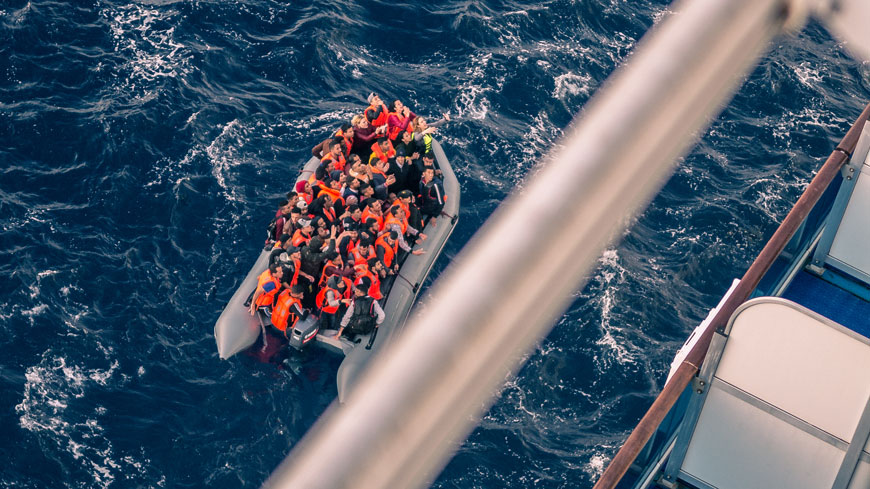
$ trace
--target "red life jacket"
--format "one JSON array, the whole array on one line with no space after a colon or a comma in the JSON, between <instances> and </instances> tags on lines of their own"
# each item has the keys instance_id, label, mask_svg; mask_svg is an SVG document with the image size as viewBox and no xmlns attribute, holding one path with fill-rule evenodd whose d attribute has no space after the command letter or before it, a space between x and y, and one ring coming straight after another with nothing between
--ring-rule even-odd
<instances>
[{"instance_id":1,"label":"red life jacket","mask_svg":"<svg viewBox=\"0 0 870 489\"><path fill-rule=\"evenodd\" d=\"M268 269L259 275L257 288L262 291L264 285L269 282L271 282L276 286L271 292L265 292L259 296L256 302L257 307L270 306L273 304L275 296L278 292L281 286L280 282L273 277Z\"/></svg>"},{"instance_id":2,"label":"red life jacket","mask_svg":"<svg viewBox=\"0 0 870 489\"><path fill-rule=\"evenodd\" d=\"M391 141L389 143L389 147L386 153L381 149L379 142L374 143L371 148L373 157L370 157L369 163L371 164L371 162L375 157L379 159L383 162L388 162L390 157L391 158L395 157L396 153Z\"/></svg>"},{"instance_id":3,"label":"red life jacket","mask_svg":"<svg viewBox=\"0 0 870 489\"><path fill-rule=\"evenodd\" d=\"M374 127L378 127L383 125L387 123L388 118L389 114L385 105L381 103L381 111L378 117L371 121L369 118L368 112L378 110L373 104L369 106L364 113L364 115L370 124Z\"/></svg>"},{"instance_id":4,"label":"red life jacket","mask_svg":"<svg viewBox=\"0 0 870 489\"><path fill-rule=\"evenodd\" d=\"M297 298L290 296L290 291L285 289L279 296L271 318L272 324L279 330L283 332L286 338L288 326L292 330L299 318L295 313L291 311L291 307L296 303L301 309L301 302Z\"/></svg>"},{"instance_id":5,"label":"red life jacket","mask_svg":"<svg viewBox=\"0 0 870 489\"><path fill-rule=\"evenodd\" d=\"M375 245L376 251L379 246L385 250L384 255L384 265L386 268L390 268L392 264L394 258L397 252L398 240L392 245L388 244L385 239L385 236L381 236L376 240Z\"/></svg>"}]
</instances>

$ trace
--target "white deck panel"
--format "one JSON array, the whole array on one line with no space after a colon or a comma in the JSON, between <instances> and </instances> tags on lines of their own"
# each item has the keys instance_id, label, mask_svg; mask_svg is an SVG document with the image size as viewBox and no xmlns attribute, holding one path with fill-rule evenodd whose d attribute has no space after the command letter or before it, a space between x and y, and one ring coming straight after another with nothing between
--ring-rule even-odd
<instances>
[{"instance_id":1,"label":"white deck panel","mask_svg":"<svg viewBox=\"0 0 870 489\"><path fill-rule=\"evenodd\" d=\"M733 322L729 336L716 376L750 394L845 441L850 441L870 395L870 385L867 375L870 370L870 346L865 339L803 308L783 299L767 298L740 311Z\"/></svg>"},{"instance_id":2,"label":"white deck panel","mask_svg":"<svg viewBox=\"0 0 870 489\"><path fill-rule=\"evenodd\" d=\"M868 225L866 217L870 214L870 168L866 163L862 165L860 174L828 254L832 257L870 276L870 225Z\"/></svg>"},{"instance_id":3,"label":"white deck panel","mask_svg":"<svg viewBox=\"0 0 870 489\"><path fill-rule=\"evenodd\" d=\"M812 489L831 487L845 452L733 396L717 387L714 380L684 460L682 470L715 488L748 489L771 489L775 488Z\"/></svg>"}]
</instances>

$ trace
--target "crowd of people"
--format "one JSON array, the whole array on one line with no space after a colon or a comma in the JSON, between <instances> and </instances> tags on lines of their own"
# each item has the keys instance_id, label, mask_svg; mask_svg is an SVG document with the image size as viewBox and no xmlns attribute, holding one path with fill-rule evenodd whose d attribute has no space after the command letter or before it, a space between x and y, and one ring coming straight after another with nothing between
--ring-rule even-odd
<instances>
[{"instance_id":1,"label":"crowd of people","mask_svg":"<svg viewBox=\"0 0 870 489\"><path fill-rule=\"evenodd\" d=\"M250 305L251 315L260 312L271 318L271 325L287 337L298 320L311 314L318 315L321 330L336 330L335 337L369 334L386 319L380 303L406 255L425 253L413 246L428 239L422 231L427 223L435 224L447 199L432 150L432 135L439 126L450 120L447 114L440 120L430 123L396 99L387 105L375 93L368 95L369 106L340 127L336 133L312 149L313 156L320 159L320 164L310 178L299 181L281 202L268 230L267 247L272 249L268 269L261 274Z\"/></svg>"}]
</instances>

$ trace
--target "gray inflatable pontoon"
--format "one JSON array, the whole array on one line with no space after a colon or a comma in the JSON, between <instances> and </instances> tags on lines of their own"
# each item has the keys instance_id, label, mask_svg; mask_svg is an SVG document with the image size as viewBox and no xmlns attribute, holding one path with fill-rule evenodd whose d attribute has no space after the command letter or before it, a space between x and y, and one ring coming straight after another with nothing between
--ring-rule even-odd
<instances>
[{"instance_id":1,"label":"gray inflatable pontoon","mask_svg":"<svg viewBox=\"0 0 870 489\"><path fill-rule=\"evenodd\" d=\"M428 238L414 247L425 250L423 255L407 255L386 296L380 302L387 318L378 329L373 343L369 346L370 335L359 336L354 343L345 338L337 339L331 338L337 331L325 329L316 335L316 344L345 356L337 374L338 399L343 400L372 356L394 340L403 327L420 288L456 224L460 203L460 190L457 178L439 143L433 140L432 150L436 158L436 166L442 171L443 185L447 198L441 215L434 226L427 224L423 231ZM261 253L256 262L222 312L215 325L214 333L220 358L226 359L252 346L260 335L262 322L267 323L269 319L260 314L251 317L245 304L256 287L258 277L267 267L270 250L266 250ZM296 181L307 180L321 162L316 158L311 158L304 167Z\"/></svg>"}]
</instances>

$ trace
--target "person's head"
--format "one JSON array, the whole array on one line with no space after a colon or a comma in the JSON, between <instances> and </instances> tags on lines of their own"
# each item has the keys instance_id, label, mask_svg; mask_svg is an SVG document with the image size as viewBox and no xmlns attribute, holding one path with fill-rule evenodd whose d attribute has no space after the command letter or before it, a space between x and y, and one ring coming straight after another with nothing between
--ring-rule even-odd
<instances>
[{"instance_id":1,"label":"person's head","mask_svg":"<svg viewBox=\"0 0 870 489\"><path fill-rule=\"evenodd\" d=\"M372 93L370 93L367 99L370 104L374 106L378 106L384 103L382 101L378 94Z\"/></svg>"},{"instance_id":2,"label":"person's head","mask_svg":"<svg viewBox=\"0 0 870 489\"><path fill-rule=\"evenodd\" d=\"M376 213L377 216L382 210L382 201L377 199L372 199L369 204L370 212Z\"/></svg>"},{"instance_id":3,"label":"person's head","mask_svg":"<svg viewBox=\"0 0 870 489\"><path fill-rule=\"evenodd\" d=\"M387 243L391 245L395 243L398 238L399 237L397 232L396 231L392 231L384 236Z\"/></svg>"},{"instance_id":4,"label":"person's head","mask_svg":"<svg viewBox=\"0 0 870 489\"><path fill-rule=\"evenodd\" d=\"M344 123L340 128L342 134L344 138L353 138L354 132L353 125L348 123Z\"/></svg>"},{"instance_id":5,"label":"person's head","mask_svg":"<svg viewBox=\"0 0 870 489\"><path fill-rule=\"evenodd\" d=\"M370 230L374 230L376 232L379 225L378 220L374 218L368 218L365 223L366 228Z\"/></svg>"},{"instance_id":6,"label":"person's head","mask_svg":"<svg viewBox=\"0 0 870 489\"><path fill-rule=\"evenodd\" d=\"M351 178L347 185L349 189L356 191L358 191L361 183L358 178Z\"/></svg>"},{"instance_id":7,"label":"person's head","mask_svg":"<svg viewBox=\"0 0 870 489\"><path fill-rule=\"evenodd\" d=\"M382 151L386 152L389 150L390 144L390 140L387 138L383 138L378 141L378 143Z\"/></svg>"},{"instance_id":8,"label":"person's head","mask_svg":"<svg viewBox=\"0 0 870 489\"><path fill-rule=\"evenodd\" d=\"M313 230L311 219L304 218L300 218L298 222L300 226L300 228L303 233L310 234Z\"/></svg>"},{"instance_id":9,"label":"person's head","mask_svg":"<svg viewBox=\"0 0 870 489\"><path fill-rule=\"evenodd\" d=\"M425 166L422 175L423 182L427 183L433 180L434 178L434 168L431 166Z\"/></svg>"},{"instance_id":10,"label":"person's head","mask_svg":"<svg viewBox=\"0 0 870 489\"><path fill-rule=\"evenodd\" d=\"M282 277L283 269L279 264L275 263L274 263L269 266L270 275L274 278L279 279Z\"/></svg>"},{"instance_id":11,"label":"person's head","mask_svg":"<svg viewBox=\"0 0 870 489\"><path fill-rule=\"evenodd\" d=\"M330 229L325 227L318 227L317 230L317 234L320 238L325 240L326 239L330 236Z\"/></svg>"},{"instance_id":12,"label":"person's head","mask_svg":"<svg viewBox=\"0 0 870 489\"><path fill-rule=\"evenodd\" d=\"M388 108L390 112L402 113L404 106L400 100L393 100L395 101L391 102Z\"/></svg>"},{"instance_id":13,"label":"person's head","mask_svg":"<svg viewBox=\"0 0 870 489\"><path fill-rule=\"evenodd\" d=\"M394 216L399 219L402 219L404 216L404 212L401 206L394 206L392 207L391 207L389 212Z\"/></svg>"},{"instance_id":14,"label":"person's head","mask_svg":"<svg viewBox=\"0 0 870 489\"><path fill-rule=\"evenodd\" d=\"M309 242L308 247L311 252L319 252L323 246L323 239L318 236L313 236Z\"/></svg>"},{"instance_id":15,"label":"person's head","mask_svg":"<svg viewBox=\"0 0 870 489\"><path fill-rule=\"evenodd\" d=\"M343 142L341 138L335 138L330 144L330 153L336 158L340 156L342 152L342 146Z\"/></svg>"},{"instance_id":16,"label":"person's head","mask_svg":"<svg viewBox=\"0 0 870 489\"><path fill-rule=\"evenodd\" d=\"M383 265L381 261L376 258L371 258L367 261L369 270L373 272L374 273L376 273L383 269Z\"/></svg>"},{"instance_id":17,"label":"person's head","mask_svg":"<svg viewBox=\"0 0 870 489\"><path fill-rule=\"evenodd\" d=\"M401 191L400 191L397 196L405 205L409 205L412 199L413 195L411 191L406 189L405 189Z\"/></svg>"},{"instance_id":18,"label":"person's head","mask_svg":"<svg viewBox=\"0 0 870 489\"><path fill-rule=\"evenodd\" d=\"M298 195L295 191L288 192L287 199L287 200L290 207L294 207L299 200L299 196Z\"/></svg>"},{"instance_id":19,"label":"person's head","mask_svg":"<svg viewBox=\"0 0 870 489\"><path fill-rule=\"evenodd\" d=\"M361 183L359 191L360 195L361 195L365 198L369 198L373 196L374 195L374 191L373 187L369 184L365 183Z\"/></svg>"},{"instance_id":20,"label":"person's head","mask_svg":"<svg viewBox=\"0 0 870 489\"><path fill-rule=\"evenodd\" d=\"M313 221L313 226L318 227L324 227L328 226L326 221L322 216L317 216Z\"/></svg>"},{"instance_id":21,"label":"person's head","mask_svg":"<svg viewBox=\"0 0 870 489\"><path fill-rule=\"evenodd\" d=\"M361 218L362 212L358 204L350 204L347 206L347 210L350 214L350 216L354 221L358 221Z\"/></svg>"},{"instance_id":22,"label":"person's head","mask_svg":"<svg viewBox=\"0 0 870 489\"><path fill-rule=\"evenodd\" d=\"M305 290L305 286L301 284L297 284L292 287L290 291L290 295L298 299L303 297Z\"/></svg>"},{"instance_id":23,"label":"person's head","mask_svg":"<svg viewBox=\"0 0 870 489\"><path fill-rule=\"evenodd\" d=\"M415 120L417 130L421 131L426 129L428 126L427 121L422 117L418 116Z\"/></svg>"},{"instance_id":24,"label":"person's head","mask_svg":"<svg viewBox=\"0 0 870 489\"><path fill-rule=\"evenodd\" d=\"M330 188L334 190L340 190L343 184L344 178L344 174L342 173L338 180L330 180L329 185Z\"/></svg>"},{"instance_id":25,"label":"person's head","mask_svg":"<svg viewBox=\"0 0 870 489\"><path fill-rule=\"evenodd\" d=\"M291 239L291 235L287 234L288 233L284 233L279 237L278 241L283 244L289 242Z\"/></svg>"},{"instance_id":26,"label":"person's head","mask_svg":"<svg viewBox=\"0 0 870 489\"><path fill-rule=\"evenodd\" d=\"M402 141L407 144L408 144L412 141L413 136L412 132L404 131L402 133Z\"/></svg>"},{"instance_id":27,"label":"person's head","mask_svg":"<svg viewBox=\"0 0 870 489\"><path fill-rule=\"evenodd\" d=\"M348 195L345 199L345 203L347 206L354 205L358 204L359 200L356 195Z\"/></svg>"}]
</instances>

